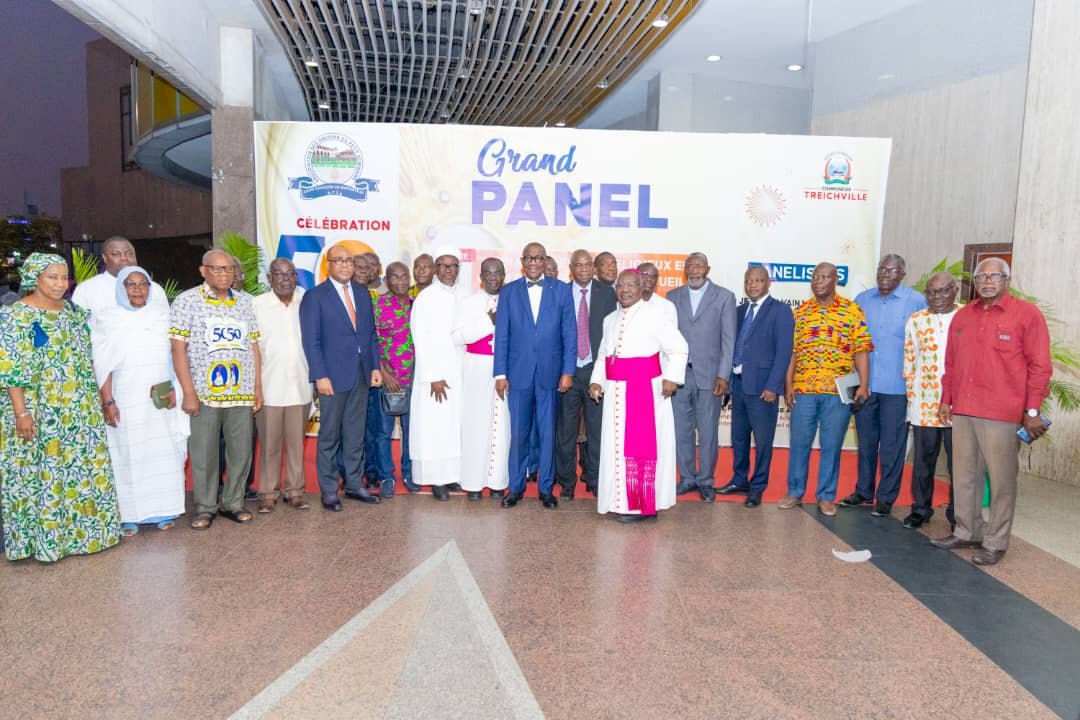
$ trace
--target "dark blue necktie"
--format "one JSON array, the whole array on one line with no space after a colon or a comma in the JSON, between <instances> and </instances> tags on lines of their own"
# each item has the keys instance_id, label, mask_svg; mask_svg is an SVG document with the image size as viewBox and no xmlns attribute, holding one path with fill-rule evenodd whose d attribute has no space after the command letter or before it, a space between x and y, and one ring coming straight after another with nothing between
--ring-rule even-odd
<instances>
[{"instance_id":1,"label":"dark blue necktie","mask_svg":"<svg viewBox=\"0 0 1080 720\"><path fill-rule=\"evenodd\" d=\"M734 350L733 365L736 367L742 365L746 342L754 318L757 303L751 303L748 309L742 326L739 331Z\"/></svg>"},{"instance_id":2,"label":"dark blue necktie","mask_svg":"<svg viewBox=\"0 0 1080 720\"><path fill-rule=\"evenodd\" d=\"M543 287L543 278L538 280L534 281L527 280L527 288L531 288L535 286L538 287Z\"/></svg>"}]
</instances>

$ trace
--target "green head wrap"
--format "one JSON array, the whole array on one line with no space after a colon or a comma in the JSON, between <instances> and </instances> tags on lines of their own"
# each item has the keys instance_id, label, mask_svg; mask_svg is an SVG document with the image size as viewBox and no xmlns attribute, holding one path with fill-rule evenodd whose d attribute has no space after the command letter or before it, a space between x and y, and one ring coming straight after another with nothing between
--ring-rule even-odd
<instances>
[{"instance_id":1,"label":"green head wrap","mask_svg":"<svg viewBox=\"0 0 1080 720\"><path fill-rule=\"evenodd\" d=\"M46 268L52 265L62 265L67 267L67 261L61 256L56 254L35 252L30 255L22 265L20 269L20 278L23 291L27 293L35 288L37 279Z\"/></svg>"}]
</instances>

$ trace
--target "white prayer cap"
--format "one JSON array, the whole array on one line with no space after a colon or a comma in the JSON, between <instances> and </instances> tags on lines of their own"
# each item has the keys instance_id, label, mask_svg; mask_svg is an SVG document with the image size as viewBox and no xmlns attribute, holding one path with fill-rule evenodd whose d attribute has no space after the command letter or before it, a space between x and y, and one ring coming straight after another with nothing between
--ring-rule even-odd
<instances>
[{"instance_id":1,"label":"white prayer cap","mask_svg":"<svg viewBox=\"0 0 1080 720\"><path fill-rule=\"evenodd\" d=\"M460 260L461 256L461 250L455 246L448 244L442 244L434 249L432 253L432 257L436 259L443 256L452 256Z\"/></svg>"}]
</instances>

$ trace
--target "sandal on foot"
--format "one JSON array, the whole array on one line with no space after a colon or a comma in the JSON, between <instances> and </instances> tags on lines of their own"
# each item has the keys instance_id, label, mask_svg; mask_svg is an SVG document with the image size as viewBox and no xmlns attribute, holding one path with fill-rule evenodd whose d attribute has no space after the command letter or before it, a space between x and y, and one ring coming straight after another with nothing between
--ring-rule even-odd
<instances>
[{"instance_id":1,"label":"sandal on foot","mask_svg":"<svg viewBox=\"0 0 1080 720\"><path fill-rule=\"evenodd\" d=\"M257 512L261 514L267 514L273 512L275 505L275 501L268 499L261 499L258 505Z\"/></svg>"},{"instance_id":2,"label":"sandal on foot","mask_svg":"<svg viewBox=\"0 0 1080 720\"><path fill-rule=\"evenodd\" d=\"M137 524L133 523L121 523L122 537L133 537L139 533L139 529Z\"/></svg>"},{"instance_id":3,"label":"sandal on foot","mask_svg":"<svg viewBox=\"0 0 1080 720\"><path fill-rule=\"evenodd\" d=\"M190 523L191 528L197 530L205 530L210 528L214 520L214 514L206 512L195 514Z\"/></svg>"},{"instance_id":4,"label":"sandal on foot","mask_svg":"<svg viewBox=\"0 0 1080 720\"><path fill-rule=\"evenodd\" d=\"M219 515L234 522L243 524L251 521L253 516L250 512L244 509L234 511L230 510L223 510L219 511Z\"/></svg>"},{"instance_id":5,"label":"sandal on foot","mask_svg":"<svg viewBox=\"0 0 1080 720\"><path fill-rule=\"evenodd\" d=\"M161 531L167 531L175 527L175 522L171 519L167 520L164 520L157 523L157 528Z\"/></svg>"}]
</instances>

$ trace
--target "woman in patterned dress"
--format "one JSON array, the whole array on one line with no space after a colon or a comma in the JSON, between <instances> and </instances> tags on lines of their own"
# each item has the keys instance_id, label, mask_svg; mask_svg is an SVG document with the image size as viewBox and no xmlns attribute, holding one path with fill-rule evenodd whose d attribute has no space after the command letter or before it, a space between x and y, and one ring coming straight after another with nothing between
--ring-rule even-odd
<instances>
[{"instance_id":1,"label":"woman in patterned dress","mask_svg":"<svg viewBox=\"0 0 1080 720\"><path fill-rule=\"evenodd\" d=\"M120 538L120 523L99 392L93 369L87 311L62 300L69 282L66 261L58 255L33 253L20 270L23 287L33 288L20 302L0 309L0 386L7 390L0 394L0 481L6 556L11 561L30 557L50 563L72 554L95 553L116 544Z\"/></svg>"}]
</instances>

